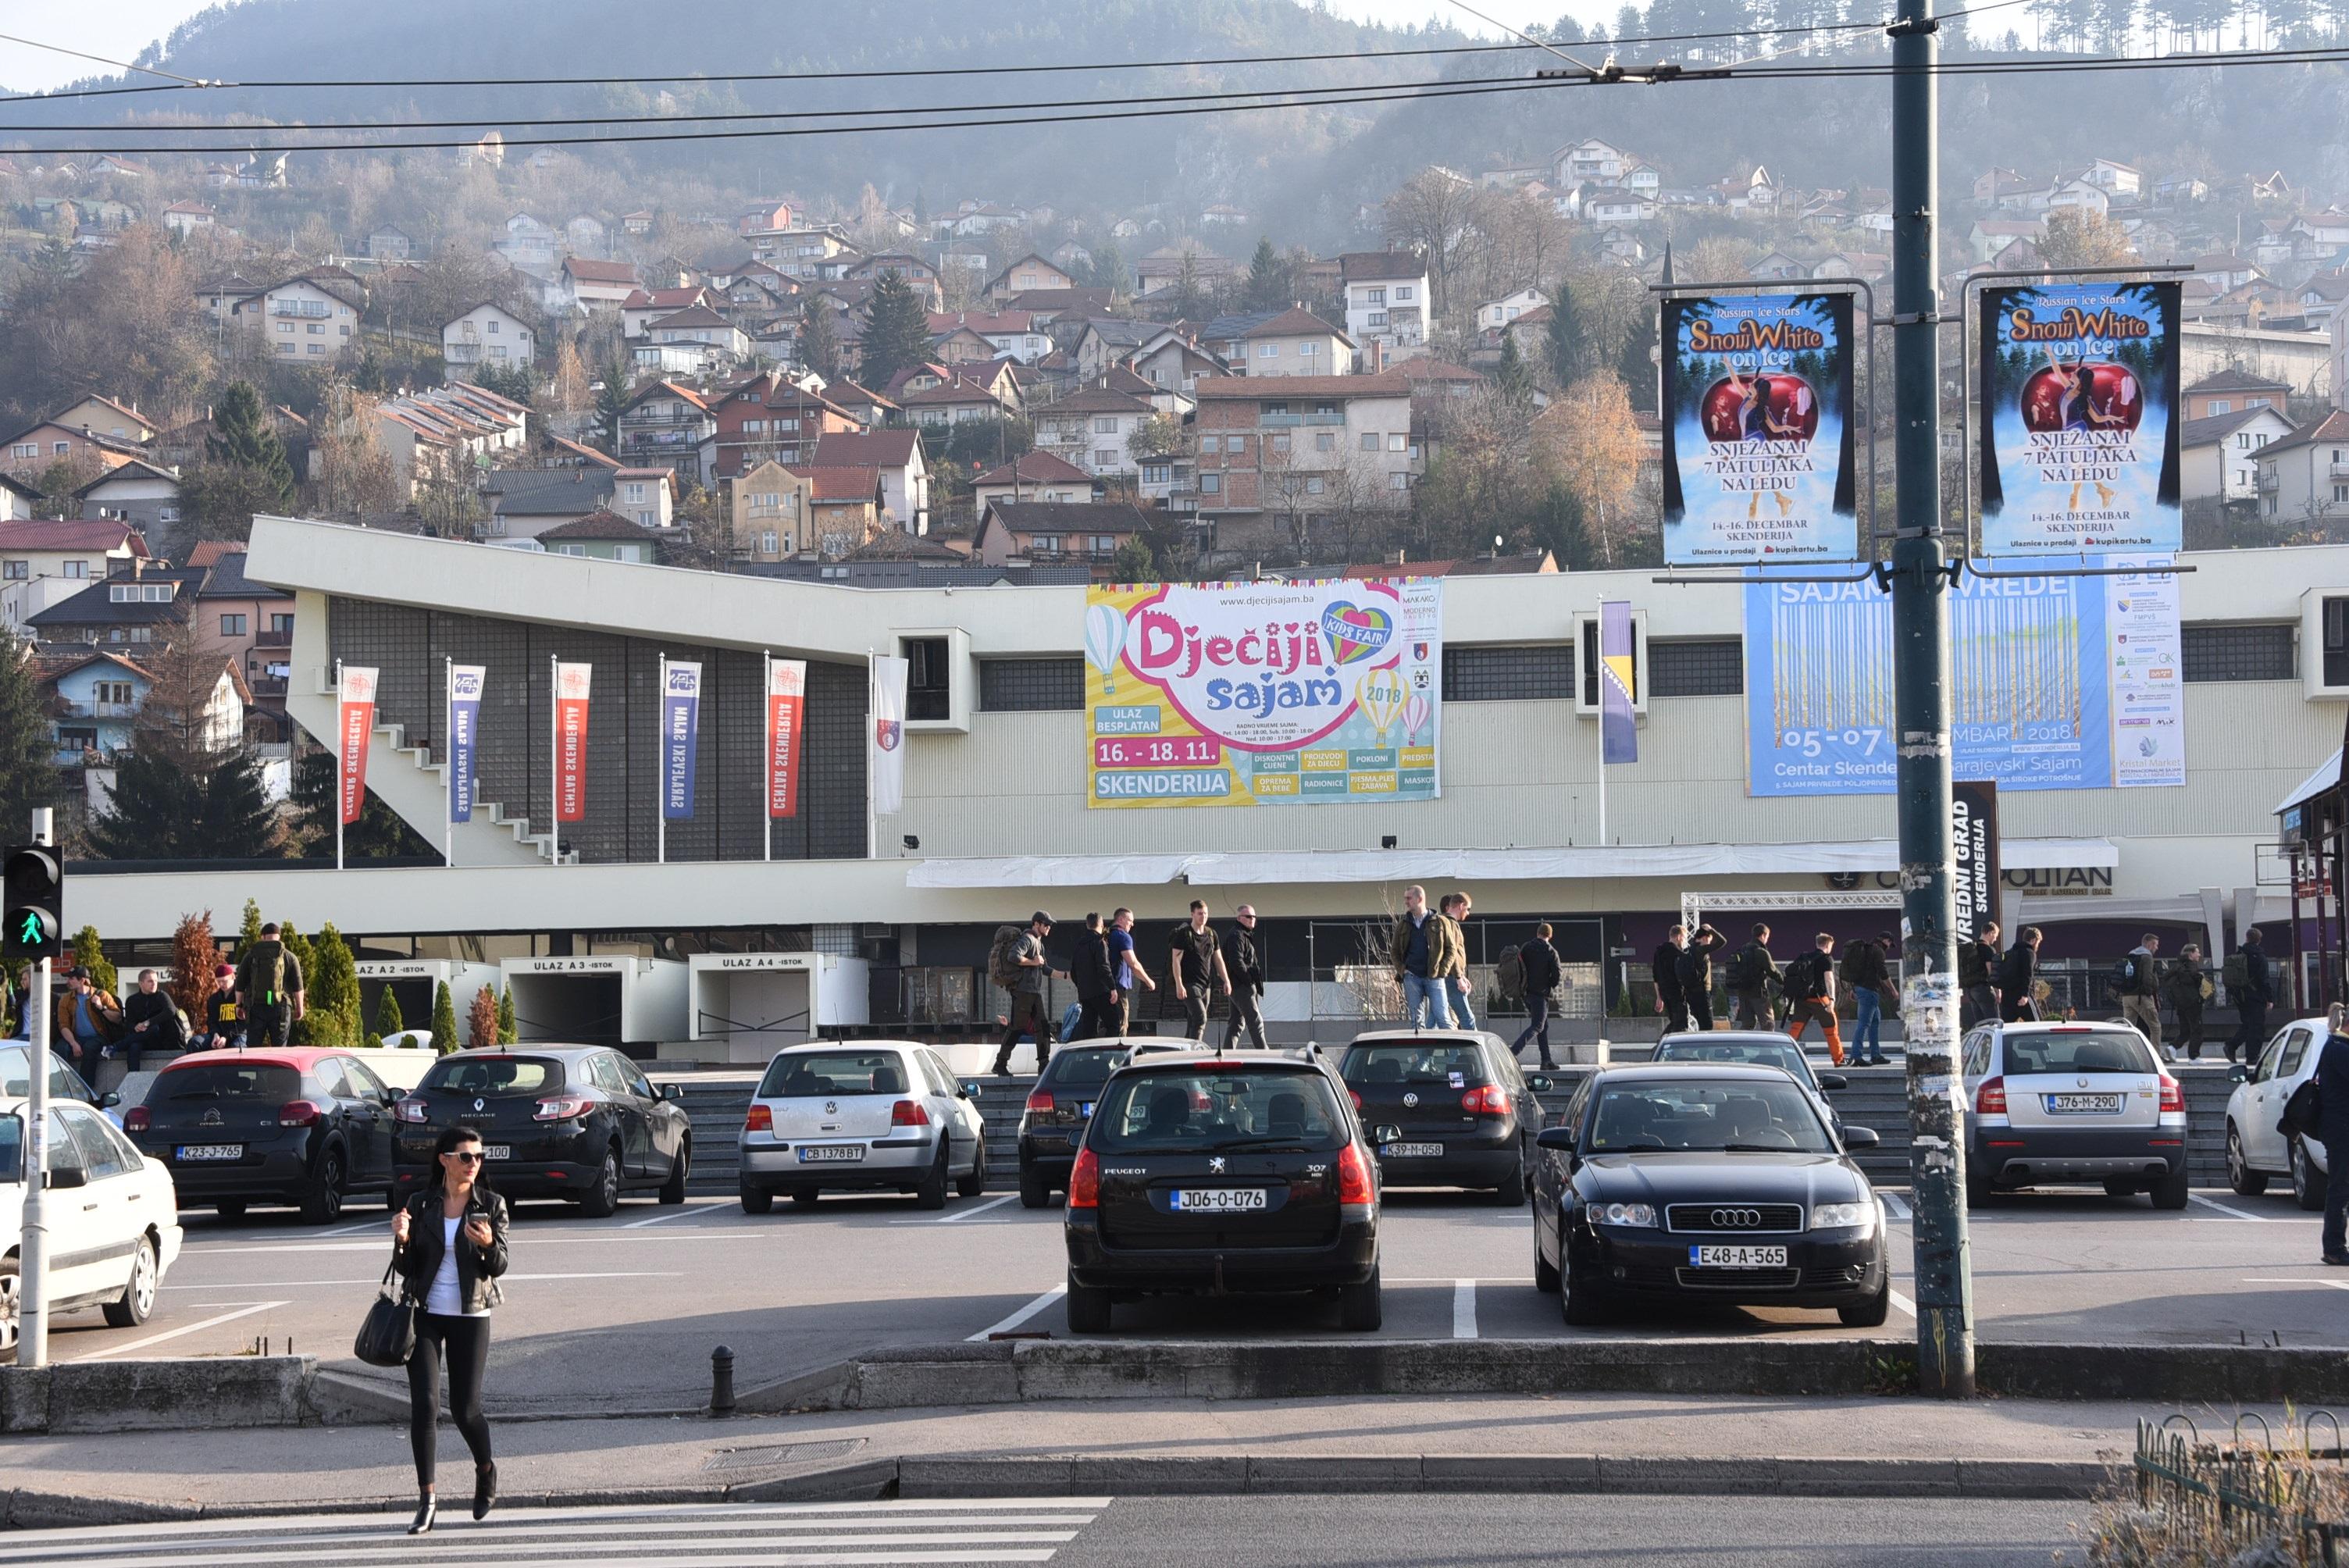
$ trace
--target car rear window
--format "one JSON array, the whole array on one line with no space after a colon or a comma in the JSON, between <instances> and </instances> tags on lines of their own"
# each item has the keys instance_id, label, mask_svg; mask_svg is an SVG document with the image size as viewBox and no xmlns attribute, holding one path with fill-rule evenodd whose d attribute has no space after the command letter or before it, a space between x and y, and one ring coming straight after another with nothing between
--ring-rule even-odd
<instances>
[{"instance_id":1,"label":"car rear window","mask_svg":"<svg viewBox=\"0 0 2349 1568\"><path fill-rule=\"evenodd\" d=\"M434 1064L419 1082L419 1090L492 1097L536 1095L561 1089L565 1082L564 1066L560 1059L517 1057L474 1059L447 1058Z\"/></svg>"},{"instance_id":2,"label":"car rear window","mask_svg":"<svg viewBox=\"0 0 2349 1568\"><path fill-rule=\"evenodd\" d=\"M1351 1047L1343 1059L1340 1075L1350 1083L1430 1084L1443 1087L1482 1088L1489 1079L1480 1047L1471 1042L1423 1041Z\"/></svg>"},{"instance_id":3,"label":"car rear window","mask_svg":"<svg viewBox=\"0 0 2349 1568\"><path fill-rule=\"evenodd\" d=\"M1774 1067L1805 1077L1805 1065L1798 1047L1762 1041L1728 1041L1721 1042L1672 1040L1660 1047L1654 1059L1661 1062L1718 1062Z\"/></svg>"},{"instance_id":4,"label":"car rear window","mask_svg":"<svg viewBox=\"0 0 2349 1568\"><path fill-rule=\"evenodd\" d=\"M2142 1038L2132 1030L2106 1029L2075 1032L2009 1035L2004 1041L2005 1072L2013 1075L2089 1073L2152 1074L2158 1070Z\"/></svg>"},{"instance_id":5,"label":"car rear window","mask_svg":"<svg viewBox=\"0 0 2349 1568\"><path fill-rule=\"evenodd\" d=\"M1595 1154L1654 1150L1832 1151L1833 1146L1806 1091L1790 1082L1743 1078L1724 1080L1684 1079L1602 1085L1593 1112L1587 1151Z\"/></svg>"},{"instance_id":6,"label":"car rear window","mask_svg":"<svg viewBox=\"0 0 2349 1568\"><path fill-rule=\"evenodd\" d=\"M1101 1152L1206 1151L1252 1145L1295 1144L1309 1150L1339 1149L1348 1139L1345 1120L1326 1079L1319 1072L1185 1068L1119 1073L1107 1087L1097 1107L1088 1141Z\"/></svg>"},{"instance_id":7,"label":"car rear window","mask_svg":"<svg viewBox=\"0 0 2349 1568\"><path fill-rule=\"evenodd\" d=\"M1122 1047L1115 1049L1064 1049L1055 1054L1040 1082L1054 1086L1093 1087L1105 1082L1110 1074L1125 1057L1125 1050Z\"/></svg>"},{"instance_id":8,"label":"car rear window","mask_svg":"<svg viewBox=\"0 0 2349 1568\"><path fill-rule=\"evenodd\" d=\"M295 1067L281 1063L231 1061L201 1063L168 1071L157 1087L171 1100L251 1101L281 1104L300 1097L301 1074Z\"/></svg>"},{"instance_id":9,"label":"car rear window","mask_svg":"<svg viewBox=\"0 0 2349 1568\"><path fill-rule=\"evenodd\" d=\"M771 1064L758 1091L760 1098L790 1099L821 1096L904 1095L909 1092L909 1078L905 1063L895 1051L838 1050L791 1054L776 1057Z\"/></svg>"}]
</instances>

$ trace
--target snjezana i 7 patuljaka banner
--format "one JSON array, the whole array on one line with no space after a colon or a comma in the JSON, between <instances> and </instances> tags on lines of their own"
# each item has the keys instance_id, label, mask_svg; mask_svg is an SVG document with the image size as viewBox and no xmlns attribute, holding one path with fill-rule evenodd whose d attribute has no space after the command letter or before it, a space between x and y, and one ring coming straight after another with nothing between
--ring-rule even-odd
<instances>
[{"instance_id":1,"label":"snjezana i 7 patuljaka banner","mask_svg":"<svg viewBox=\"0 0 2349 1568\"><path fill-rule=\"evenodd\" d=\"M1978 441L1982 550L1989 558L2177 552L2182 542L2178 408L2178 284L2166 282L2079 282L1985 289L1979 310L1982 427Z\"/></svg>"},{"instance_id":2,"label":"snjezana i 7 patuljaka banner","mask_svg":"<svg viewBox=\"0 0 2349 1568\"><path fill-rule=\"evenodd\" d=\"M1848 562L1861 557L1854 465L1852 295L1847 292L1667 297L1661 308L1662 534L1665 560L1671 565L1715 566Z\"/></svg>"},{"instance_id":3,"label":"snjezana i 7 patuljaka banner","mask_svg":"<svg viewBox=\"0 0 2349 1568\"><path fill-rule=\"evenodd\" d=\"M1097 809L1433 799L1439 788L1441 584L1436 579L1112 585L1089 588L1084 621L1089 803Z\"/></svg>"}]
</instances>

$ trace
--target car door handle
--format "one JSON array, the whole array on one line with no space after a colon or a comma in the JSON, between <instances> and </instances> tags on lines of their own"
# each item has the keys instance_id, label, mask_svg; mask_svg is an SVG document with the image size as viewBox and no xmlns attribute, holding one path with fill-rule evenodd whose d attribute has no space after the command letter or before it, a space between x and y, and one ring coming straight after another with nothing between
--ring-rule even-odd
<instances>
[{"instance_id":1,"label":"car door handle","mask_svg":"<svg viewBox=\"0 0 2349 1568\"><path fill-rule=\"evenodd\" d=\"M82 1204L82 1212L88 1212L96 1211L99 1206L96 1202Z\"/></svg>"}]
</instances>

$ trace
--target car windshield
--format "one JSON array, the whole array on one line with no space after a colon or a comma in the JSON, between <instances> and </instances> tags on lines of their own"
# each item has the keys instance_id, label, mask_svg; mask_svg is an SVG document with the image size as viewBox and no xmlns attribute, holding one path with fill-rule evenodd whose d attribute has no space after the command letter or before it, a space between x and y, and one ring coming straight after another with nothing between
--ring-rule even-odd
<instances>
[{"instance_id":1,"label":"car windshield","mask_svg":"<svg viewBox=\"0 0 2349 1568\"><path fill-rule=\"evenodd\" d=\"M1101 1153L1202 1152L1243 1146L1270 1147L1286 1142L1308 1150L1336 1150L1349 1139L1345 1120L1325 1078L1314 1071L1236 1070L1226 1068L1180 1067L1159 1071L1130 1071L1118 1074L1103 1092L1087 1140Z\"/></svg>"},{"instance_id":2,"label":"car windshield","mask_svg":"<svg viewBox=\"0 0 2349 1568\"><path fill-rule=\"evenodd\" d=\"M538 1095L562 1088L565 1078L562 1061L547 1058L502 1057L469 1059L451 1057L437 1062L419 1081L419 1091L491 1097Z\"/></svg>"},{"instance_id":3,"label":"car windshield","mask_svg":"<svg viewBox=\"0 0 2349 1568\"><path fill-rule=\"evenodd\" d=\"M1791 1081L1743 1078L1631 1082L1602 1087L1595 1101L1587 1149L1592 1154L1651 1150L1833 1152L1834 1146L1805 1091Z\"/></svg>"},{"instance_id":4,"label":"car windshield","mask_svg":"<svg viewBox=\"0 0 2349 1568\"><path fill-rule=\"evenodd\" d=\"M772 1060L758 1090L760 1098L775 1099L874 1095L904 1095L909 1092L905 1062L895 1052L844 1049L787 1054Z\"/></svg>"},{"instance_id":5,"label":"car windshield","mask_svg":"<svg viewBox=\"0 0 2349 1568\"><path fill-rule=\"evenodd\" d=\"M29 1094L31 1068L29 1049L23 1045L0 1046L0 1097L21 1098ZM59 1057L52 1055L49 1061L49 1089L52 1097L86 1100L93 1099L89 1089L72 1067Z\"/></svg>"},{"instance_id":6,"label":"car windshield","mask_svg":"<svg viewBox=\"0 0 2349 1568\"><path fill-rule=\"evenodd\" d=\"M1340 1074L1350 1085L1404 1084L1457 1088L1480 1088L1489 1080L1480 1047L1470 1041L1438 1040L1351 1046L1343 1059Z\"/></svg>"},{"instance_id":7,"label":"car windshield","mask_svg":"<svg viewBox=\"0 0 2349 1568\"><path fill-rule=\"evenodd\" d=\"M1040 1085L1073 1088L1095 1088L1106 1081L1110 1074L1126 1057L1124 1047L1114 1048L1067 1048L1055 1054L1040 1081Z\"/></svg>"},{"instance_id":8,"label":"car windshield","mask_svg":"<svg viewBox=\"0 0 2349 1568\"><path fill-rule=\"evenodd\" d=\"M201 1063L170 1071L160 1085L173 1100L246 1101L282 1104L300 1097L301 1075L297 1069L284 1063L231 1061Z\"/></svg>"},{"instance_id":9,"label":"car windshield","mask_svg":"<svg viewBox=\"0 0 2349 1568\"><path fill-rule=\"evenodd\" d=\"M1807 1082L1815 1081L1800 1047L1791 1041L1674 1039L1661 1043L1653 1059L1660 1062L1716 1062L1779 1068Z\"/></svg>"},{"instance_id":10,"label":"car windshield","mask_svg":"<svg viewBox=\"0 0 2349 1568\"><path fill-rule=\"evenodd\" d=\"M2097 1029L2069 1032L2009 1034L2004 1039L2005 1072L2013 1075L2108 1073L2149 1075L2158 1071L2147 1046L2132 1029Z\"/></svg>"}]
</instances>

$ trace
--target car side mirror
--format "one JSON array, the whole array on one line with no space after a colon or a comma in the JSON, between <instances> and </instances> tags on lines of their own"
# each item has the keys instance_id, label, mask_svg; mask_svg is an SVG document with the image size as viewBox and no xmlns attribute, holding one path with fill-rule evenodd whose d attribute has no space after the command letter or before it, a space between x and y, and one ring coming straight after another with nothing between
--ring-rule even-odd
<instances>
[{"instance_id":1,"label":"car side mirror","mask_svg":"<svg viewBox=\"0 0 2349 1568\"><path fill-rule=\"evenodd\" d=\"M109 1090L99 1095L96 1102L98 1108L102 1109L114 1108L122 1104L120 1095L117 1092Z\"/></svg>"},{"instance_id":2,"label":"car side mirror","mask_svg":"<svg viewBox=\"0 0 2349 1568\"><path fill-rule=\"evenodd\" d=\"M1537 1146L1542 1149L1570 1153L1577 1148L1576 1130L1566 1126L1543 1129L1537 1136Z\"/></svg>"},{"instance_id":3,"label":"car side mirror","mask_svg":"<svg viewBox=\"0 0 2349 1568\"><path fill-rule=\"evenodd\" d=\"M668 1101L678 1101L682 1099L682 1086L674 1082L667 1082L657 1087L657 1099Z\"/></svg>"},{"instance_id":4,"label":"car side mirror","mask_svg":"<svg viewBox=\"0 0 2349 1568\"><path fill-rule=\"evenodd\" d=\"M1845 1127L1843 1130L1843 1142L1847 1151L1878 1147L1881 1140L1876 1130L1863 1127Z\"/></svg>"},{"instance_id":5,"label":"car side mirror","mask_svg":"<svg viewBox=\"0 0 2349 1568\"><path fill-rule=\"evenodd\" d=\"M1530 1091L1537 1094L1550 1092L1554 1086L1553 1080L1546 1075L1535 1074L1526 1077L1526 1086Z\"/></svg>"},{"instance_id":6,"label":"car side mirror","mask_svg":"<svg viewBox=\"0 0 2349 1568\"><path fill-rule=\"evenodd\" d=\"M79 1189L87 1185L87 1172L82 1167L75 1166L50 1169L47 1173L46 1187L50 1190Z\"/></svg>"},{"instance_id":7,"label":"car side mirror","mask_svg":"<svg viewBox=\"0 0 2349 1568\"><path fill-rule=\"evenodd\" d=\"M2229 1068L2228 1078L2229 1081L2238 1083L2250 1081L2252 1070L2251 1064L2238 1062Z\"/></svg>"},{"instance_id":8,"label":"car side mirror","mask_svg":"<svg viewBox=\"0 0 2349 1568\"><path fill-rule=\"evenodd\" d=\"M959 1087L959 1097L968 1099L975 1099L980 1097L983 1087L977 1081L963 1082Z\"/></svg>"},{"instance_id":9,"label":"car side mirror","mask_svg":"<svg viewBox=\"0 0 2349 1568\"><path fill-rule=\"evenodd\" d=\"M1821 1090L1830 1092L1843 1090L1848 1088L1848 1079L1844 1075L1834 1073L1822 1073L1817 1075Z\"/></svg>"}]
</instances>

